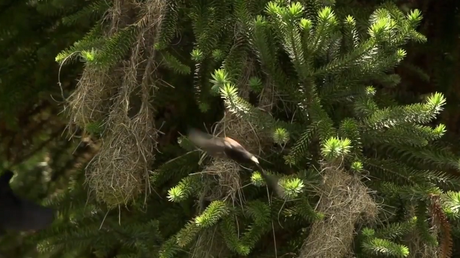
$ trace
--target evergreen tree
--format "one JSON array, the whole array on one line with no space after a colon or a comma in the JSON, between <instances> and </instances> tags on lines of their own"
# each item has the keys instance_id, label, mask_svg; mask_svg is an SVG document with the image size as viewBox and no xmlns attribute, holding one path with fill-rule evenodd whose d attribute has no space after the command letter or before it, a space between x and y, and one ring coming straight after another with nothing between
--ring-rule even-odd
<instances>
[{"instance_id":1,"label":"evergreen tree","mask_svg":"<svg viewBox=\"0 0 460 258\"><path fill-rule=\"evenodd\" d=\"M67 190L54 195L48 203L58 209L58 219L53 227L27 239L29 245L39 242L40 257L278 257L291 255L298 257L449 257L452 247L451 227L458 227L459 180L445 171L458 170L458 157L439 141L447 128L434 120L447 102L442 94L434 93L420 103L398 104L393 88L397 87L400 79L393 70L407 54L402 48L410 41L423 42L427 39L415 30L422 19L417 9L404 14L392 4L384 4L367 16L349 16L349 9L319 1L211 0L171 1L150 0L138 3L122 1L104 2L91 1L63 20L76 23L94 13L106 14L84 38L57 56L58 62L83 59L85 68L76 89L68 99L70 124L82 129L96 141L97 154L86 169L73 173ZM197 151L185 137L179 137L178 144L169 144L176 138L174 132L184 132L187 126L202 127L203 122L215 134L230 136L258 155L265 172L278 176L285 195L272 195L256 168L246 168L226 159L209 158Z\"/></svg>"},{"instance_id":2,"label":"evergreen tree","mask_svg":"<svg viewBox=\"0 0 460 258\"><path fill-rule=\"evenodd\" d=\"M272 118L254 107L238 95L238 88L244 88L240 80L241 72L226 65L233 56L230 51L221 68L213 74L214 91L220 90L228 111L272 134L274 143L285 144L288 139L294 142L285 161L299 171L282 179L280 184L284 187L293 208L301 206L294 199L300 195L303 202L315 195L319 198L316 212L305 210L299 215L313 221L307 239L297 242L301 257L341 257L350 253L355 224L367 225L354 251L356 256L383 255L406 258L410 253L403 240L396 237L416 230L426 243L437 244L426 218L428 213L441 232L439 256L444 258L450 255L452 244L449 225L437 199L446 190L458 185L458 181L442 171L452 168L458 169L457 157L434 142L446 132L443 124L433 127L425 126L439 114L446 100L437 92L422 103L399 105L394 101L388 88L396 86L399 80L390 70L405 57L405 51L399 48L409 40L422 42L426 39L414 30L422 18L417 10L405 15L392 5L385 5L373 12L369 20L368 38L358 32L354 17L336 15L330 7L306 5L308 9L298 3L287 4L280 1L267 3L264 16L235 13L236 22L247 25L240 30L248 46L235 56L243 56L249 52L255 55L261 74L251 74L253 83L257 81L274 90L283 103L294 103L295 119L291 117L293 124L285 125L281 117ZM229 249L242 255L248 255L257 241L273 227L276 237L289 227L277 227L267 223L265 229L245 221L244 206L232 213L226 210L219 199L209 204L219 203L221 209L206 210L170 240L183 247L208 226L200 226L205 216L215 222L220 218L222 226L216 225ZM170 198L175 201L181 201L206 187L206 183L197 184L193 174L170 191ZM383 198L383 207L396 207L401 210L391 216L377 209L376 198ZM281 207L272 203L273 221L280 220L280 214L291 207L286 203ZM302 190L304 184L314 184L312 178L319 176L324 177L315 190ZM394 236L385 238L377 233L392 226ZM398 231L394 223L407 223L406 227ZM248 226L247 235L238 236L238 232ZM385 226L370 228L376 221L383 222ZM205 53L198 42L195 53ZM288 252L289 246L283 245L286 249L264 250ZM281 173L282 167L279 162L275 168ZM253 223L265 217L262 212ZM318 210L325 218L318 221ZM308 129L296 137L302 127ZM417 223L409 223L415 215ZM261 93L254 87L250 87L256 93ZM203 172L211 172L208 166ZM250 126L240 131L249 131ZM240 6L240 10L251 10ZM364 212L366 219L361 221ZM414 254L418 247L413 246ZM259 176L255 173L253 181ZM417 212L411 213L413 207Z\"/></svg>"},{"instance_id":3,"label":"evergreen tree","mask_svg":"<svg viewBox=\"0 0 460 258\"><path fill-rule=\"evenodd\" d=\"M55 61L55 56L64 48L83 36L92 25L89 19L70 26L63 23L62 15L70 15L86 4L82 2L36 1L15 1L1 0L0 5L0 149L2 172L4 168L12 169L16 175L11 181L11 186L19 195L40 203L50 195L67 189L68 179L76 173L75 166L84 164L91 149L74 141L68 141L67 137L62 137L66 125L60 114L62 110L60 103L72 87L82 65L78 64L66 67L59 72L59 66ZM37 257L36 242L27 242L28 233L16 234L9 232L5 234L1 233L0 240L0 257Z\"/></svg>"}]
</instances>

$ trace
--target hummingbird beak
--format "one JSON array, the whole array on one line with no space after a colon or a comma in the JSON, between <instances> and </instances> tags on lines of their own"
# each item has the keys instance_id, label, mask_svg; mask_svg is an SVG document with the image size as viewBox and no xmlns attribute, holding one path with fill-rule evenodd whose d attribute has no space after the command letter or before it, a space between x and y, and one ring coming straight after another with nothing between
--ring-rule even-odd
<instances>
[{"instance_id":1,"label":"hummingbird beak","mask_svg":"<svg viewBox=\"0 0 460 258\"><path fill-rule=\"evenodd\" d=\"M259 164L259 163L258 159L254 156L253 156L250 158L254 163Z\"/></svg>"}]
</instances>

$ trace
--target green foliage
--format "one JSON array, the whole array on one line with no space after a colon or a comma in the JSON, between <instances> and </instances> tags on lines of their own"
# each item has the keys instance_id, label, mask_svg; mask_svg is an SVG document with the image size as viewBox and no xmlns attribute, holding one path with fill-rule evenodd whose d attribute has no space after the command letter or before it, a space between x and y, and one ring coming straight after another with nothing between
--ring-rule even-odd
<instances>
[{"instance_id":1,"label":"green foliage","mask_svg":"<svg viewBox=\"0 0 460 258\"><path fill-rule=\"evenodd\" d=\"M61 91L66 92L70 89L65 86L69 80L73 80L78 72L78 67L73 67L76 72L63 71L59 78L65 85L60 89L56 83L58 76L58 65L54 62L54 58L60 49L65 47L81 37L81 34L90 27L90 19L77 24L63 25L62 16L71 16L90 3L84 2L80 3L69 1L56 1L52 3L47 1L0 1L2 9L0 17L1 28L0 37L0 115L5 123L14 128L18 125L17 117L32 110L34 105L52 95L62 99Z\"/></svg>"},{"instance_id":2,"label":"green foliage","mask_svg":"<svg viewBox=\"0 0 460 258\"><path fill-rule=\"evenodd\" d=\"M170 189L168 199L172 201L179 202L184 200L189 197L202 187L200 178L196 177L187 177L183 179L182 179L180 183L175 187Z\"/></svg>"},{"instance_id":3,"label":"green foliage","mask_svg":"<svg viewBox=\"0 0 460 258\"><path fill-rule=\"evenodd\" d=\"M53 227L43 231L32 240L36 239L40 240L38 250L45 254L53 254L48 257L58 257L70 250L77 254L83 255L89 251L99 256L104 257L117 250L120 255L142 257L154 252L158 252L159 248L158 243L162 242L158 221L154 220L149 220L147 217L141 218L124 211L118 216L125 217L131 217L130 220L134 218L137 222L133 223L129 223L129 228L125 226L123 220L120 222L117 218L117 214L114 216L107 216L112 211L104 211L104 207L99 207L93 204L87 205L85 203L86 190L81 188L81 182L78 182L77 187L49 202L53 207L59 207L59 215Z\"/></svg>"},{"instance_id":4,"label":"green foliage","mask_svg":"<svg viewBox=\"0 0 460 258\"><path fill-rule=\"evenodd\" d=\"M406 105L386 105L380 100L387 89L368 85L374 81L387 81L396 76L390 72L407 54L401 47L409 41L424 42L426 38L415 30L421 19L420 11L415 10L405 15L394 6L386 4L374 11L370 17L366 38L359 34L354 17L348 15L342 21L330 6L304 12L305 8L300 2L288 3L277 1L267 3L263 13L250 11L243 3L236 1L235 22L247 32L228 54L229 60L238 48L242 56L248 51L256 55L262 74L245 82L257 93L270 80L283 101L295 103L299 118L291 123L270 116L238 96L240 70L224 63L211 74L213 86L211 92L220 93L226 107L229 111L254 125L272 133L274 142L281 144L293 141L290 152L285 158L288 163L298 168L305 168L304 162L306 157L318 161L322 159L329 160L344 159L346 166L357 172L370 174L373 180L368 184L385 195L390 194L401 198L425 200L429 194L440 192L434 188L446 175L436 171L448 167L453 167L455 158L432 142L443 136L446 127L442 124L433 128L428 125L441 112L445 102L444 96L438 92L428 97L425 102ZM399 236L409 233L413 224L391 224L383 229L388 231L375 236L369 235L363 239L363 251L369 255L385 255L391 257L407 257L410 251ZM241 255L248 255L253 245L246 245L228 232L226 239L229 249ZM297 195L305 190L299 178L283 179L279 183L287 191ZM308 221L314 221L322 216L307 208L299 214ZM255 172L250 179L254 186L264 186L260 173ZM221 222L226 230L236 230L232 221L228 219ZM203 60L205 46L203 51L194 50L195 60ZM426 228L425 220L417 220L418 229ZM426 206L420 205L418 209L426 212ZM238 37L240 31L236 31L234 37ZM387 205L392 205L392 200L388 200ZM299 132L300 127L308 129ZM246 239L250 244L254 240ZM201 40L198 45L205 45Z\"/></svg>"},{"instance_id":5,"label":"green foliage","mask_svg":"<svg viewBox=\"0 0 460 258\"><path fill-rule=\"evenodd\" d=\"M221 239L230 256L280 256L299 252L314 222L330 219L329 215L315 210L320 199L317 189L325 181L321 174L324 164L339 164L346 172L362 177L362 181L373 191L372 197L383 201L381 207L390 207L399 212L378 214L382 224L365 223L355 239L354 251L358 257L408 257L411 253L406 235L415 233L432 247L443 241L431 233L430 196L440 195L444 212L458 230L459 181L448 170L460 171L458 156L440 142L446 131L446 125L434 123L447 104L443 93L433 93L420 103L400 103L391 97L401 78L393 71L406 56L405 45L412 42L423 43L427 39L416 30L422 19L420 11L414 10L405 14L392 4L384 4L365 17L353 17L346 9L319 1L211 0L175 1L167 2L159 35L154 46L166 83L174 87L162 86L156 91L155 107L159 109L184 104L172 115L178 126L215 122L221 101L228 112L245 122L250 123L255 131L269 136L260 159L265 173L279 177L278 185L284 190L284 198L273 195L262 178L261 171L218 171L219 175L206 173L213 160L208 158L202 159L198 151L191 151L190 143L180 137L178 145L173 139L161 146L151 169L150 183L156 192L145 199L140 198L128 207L108 208L88 199L82 176L72 180L69 189L60 189L48 203L60 210L54 226L28 239L31 246L37 240L41 257L190 257L189 252L199 244L199 238L210 232ZM93 69L108 70L125 59L140 32L138 23L128 23L109 34L100 16L109 8L113 8L113 2L91 1L66 7L62 3L55 7L40 1L35 6L44 13L64 12L59 20L60 26L72 26L83 20L99 20L76 38L74 44L57 54L55 59L60 65L72 60L80 60ZM18 48L13 61L7 58L2 73L31 53L30 48ZM23 75L23 71L0 78L9 85ZM261 108L265 92L272 96L270 109ZM89 133L100 134L101 124L94 123L87 125ZM239 184L225 185L215 178L232 177ZM10 98L16 96L11 87L1 88ZM208 256L219 256L209 248ZM207 113L202 118L193 114Z\"/></svg>"}]
</instances>

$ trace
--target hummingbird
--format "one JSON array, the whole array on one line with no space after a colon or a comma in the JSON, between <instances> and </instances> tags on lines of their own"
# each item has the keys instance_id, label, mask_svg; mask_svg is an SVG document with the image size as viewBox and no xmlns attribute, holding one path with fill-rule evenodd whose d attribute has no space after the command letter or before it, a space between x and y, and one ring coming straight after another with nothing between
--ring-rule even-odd
<instances>
[{"instance_id":1,"label":"hummingbird","mask_svg":"<svg viewBox=\"0 0 460 258\"><path fill-rule=\"evenodd\" d=\"M217 137L203 132L196 129L189 129L188 133L188 137L192 143L193 143L203 150L211 156L216 157L225 157L235 161L240 164L246 164L251 163L256 165L260 170L261 175L264 180L269 187L275 190L275 191L280 197L283 196L283 189L278 185L279 179L275 176L265 173L261 166L259 161L256 156L244 148L240 143L233 139L229 137Z\"/></svg>"}]
</instances>

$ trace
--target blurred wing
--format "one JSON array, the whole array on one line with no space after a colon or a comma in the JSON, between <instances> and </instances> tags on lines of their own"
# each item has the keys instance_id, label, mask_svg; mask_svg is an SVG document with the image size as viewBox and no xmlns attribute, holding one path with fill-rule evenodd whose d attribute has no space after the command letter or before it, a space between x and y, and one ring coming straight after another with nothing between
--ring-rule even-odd
<instances>
[{"instance_id":1,"label":"blurred wing","mask_svg":"<svg viewBox=\"0 0 460 258\"><path fill-rule=\"evenodd\" d=\"M283 188L278 184L279 180L279 178L278 177L274 175L270 175L264 172L264 171L259 165L260 171L262 177L266 183L268 187L275 191L275 192L280 198L284 198L285 193Z\"/></svg>"},{"instance_id":2,"label":"blurred wing","mask_svg":"<svg viewBox=\"0 0 460 258\"><path fill-rule=\"evenodd\" d=\"M190 129L188 133L188 138L195 144L200 148L206 151L211 152L222 152L226 149L225 148L224 140L220 138L207 134L195 129Z\"/></svg>"}]
</instances>

